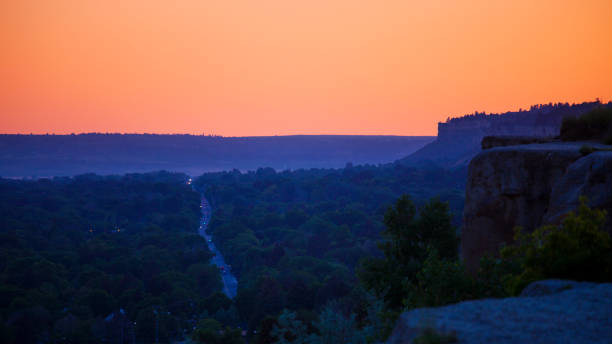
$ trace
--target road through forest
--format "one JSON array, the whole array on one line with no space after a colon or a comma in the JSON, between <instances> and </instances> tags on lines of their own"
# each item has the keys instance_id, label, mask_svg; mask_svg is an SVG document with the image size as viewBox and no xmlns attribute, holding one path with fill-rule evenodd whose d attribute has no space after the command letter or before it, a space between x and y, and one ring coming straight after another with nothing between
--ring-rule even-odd
<instances>
[{"instance_id":1,"label":"road through forest","mask_svg":"<svg viewBox=\"0 0 612 344\"><path fill-rule=\"evenodd\" d=\"M198 231L201 236L205 238L209 249L214 255L211 262L218 267L223 281L223 292L231 299L236 298L238 282L236 278L231 271L231 267L227 265L222 255L217 248L212 239L211 234L207 231L212 213L210 205L202 192L201 194L201 204L200 204L202 216L200 220L200 225Z\"/></svg>"}]
</instances>

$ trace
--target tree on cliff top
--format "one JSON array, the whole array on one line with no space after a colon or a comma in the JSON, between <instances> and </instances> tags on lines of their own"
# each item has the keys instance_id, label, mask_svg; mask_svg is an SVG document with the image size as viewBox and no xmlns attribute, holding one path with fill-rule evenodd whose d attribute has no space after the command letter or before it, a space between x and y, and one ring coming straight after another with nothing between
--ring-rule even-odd
<instances>
[{"instance_id":1,"label":"tree on cliff top","mask_svg":"<svg viewBox=\"0 0 612 344\"><path fill-rule=\"evenodd\" d=\"M564 141L599 140L606 144L612 144L612 108L601 107L592 110L585 114L579 117L568 117L563 120L560 132L560 136Z\"/></svg>"}]
</instances>

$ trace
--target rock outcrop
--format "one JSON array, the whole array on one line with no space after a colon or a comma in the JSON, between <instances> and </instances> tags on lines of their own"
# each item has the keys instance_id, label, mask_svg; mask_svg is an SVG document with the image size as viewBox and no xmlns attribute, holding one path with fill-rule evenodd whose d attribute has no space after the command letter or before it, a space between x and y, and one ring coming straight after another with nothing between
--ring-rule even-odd
<instances>
[{"instance_id":1,"label":"rock outcrop","mask_svg":"<svg viewBox=\"0 0 612 344\"><path fill-rule=\"evenodd\" d=\"M522 110L500 114L494 114L476 113L455 118L449 119L445 122L438 123L438 134L436 140L426 145L406 158L399 160L400 163L413 166L429 166L433 165L449 168L464 168L469 162L480 151L482 139L487 136L497 137L501 136L528 137L532 140L534 136L540 137L540 142L559 136L561 125L564 118L571 117L576 117L596 108L612 108L612 102L604 103L596 101L579 104L552 104L532 106L529 110ZM523 144L529 142L518 142L514 144Z\"/></svg>"},{"instance_id":2,"label":"rock outcrop","mask_svg":"<svg viewBox=\"0 0 612 344\"><path fill-rule=\"evenodd\" d=\"M591 206L606 209L612 215L612 151L598 151L585 156L580 153L580 147L585 143L571 142L552 143L497 147L483 151L473 158L469 165L464 214L464 224L461 236L461 256L468 269L473 272L477 270L480 258L485 254L496 255L502 244L512 242L515 227L520 226L529 231L548 223L558 223L566 213L577 207L579 196L584 195L589 198ZM595 148L608 149L612 147L596 144L589 144Z\"/></svg>"},{"instance_id":3,"label":"rock outcrop","mask_svg":"<svg viewBox=\"0 0 612 344\"><path fill-rule=\"evenodd\" d=\"M558 223L566 213L574 209L578 206L578 196L583 195L588 196L590 205L596 207L608 210L608 230L610 233L612 218L612 151L601 151L592 153L570 165L561 179L555 185L551 193L548 209L543 218L543 223Z\"/></svg>"},{"instance_id":4,"label":"rock outcrop","mask_svg":"<svg viewBox=\"0 0 612 344\"><path fill-rule=\"evenodd\" d=\"M431 329L442 334L451 334L456 338L458 343L609 343L612 336L612 284L602 284L568 281L551 280L536 282L528 286L520 297L467 301L443 307L414 309L403 313L387 343L410 343L426 329Z\"/></svg>"}]
</instances>

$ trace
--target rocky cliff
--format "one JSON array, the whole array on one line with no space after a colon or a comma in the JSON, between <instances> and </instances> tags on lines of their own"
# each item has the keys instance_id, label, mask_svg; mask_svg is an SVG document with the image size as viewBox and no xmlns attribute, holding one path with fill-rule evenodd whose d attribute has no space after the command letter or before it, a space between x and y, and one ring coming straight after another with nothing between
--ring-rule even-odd
<instances>
[{"instance_id":1,"label":"rocky cliff","mask_svg":"<svg viewBox=\"0 0 612 344\"><path fill-rule=\"evenodd\" d=\"M544 224L557 223L562 219L563 215L577 207L579 196L584 195L589 198L591 207L605 208L612 215L612 151L597 151L585 156L580 152L580 148L584 143L555 142L551 143L496 147L484 150L474 157L469 164L463 227L461 237L461 257L470 271L476 271L481 257L486 254L497 254L501 245L512 241L515 226L520 226L530 231ZM612 146L589 144L595 148L610 149Z\"/></svg>"},{"instance_id":2,"label":"rocky cliff","mask_svg":"<svg viewBox=\"0 0 612 344\"><path fill-rule=\"evenodd\" d=\"M431 329L437 333L451 337L458 343L609 343L612 336L612 284L602 284L556 280L537 281L527 287L520 297L467 301L443 307L414 309L403 313L398 321L394 330L388 341L389 344L410 343L426 329Z\"/></svg>"},{"instance_id":3,"label":"rocky cliff","mask_svg":"<svg viewBox=\"0 0 612 344\"><path fill-rule=\"evenodd\" d=\"M474 156L479 152L482 139L486 136L504 136L553 137L558 136L563 119L567 117L576 117L596 108L612 108L612 102L604 103L597 101L578 104L553 104L532 106L529 110L522 110L497 114L476 113L450 119L445 122L438 123L438 132L437 139L399 162L412 166L435 165L452 168L457 167L465 167Z\"/></svg>"}]
</instances>

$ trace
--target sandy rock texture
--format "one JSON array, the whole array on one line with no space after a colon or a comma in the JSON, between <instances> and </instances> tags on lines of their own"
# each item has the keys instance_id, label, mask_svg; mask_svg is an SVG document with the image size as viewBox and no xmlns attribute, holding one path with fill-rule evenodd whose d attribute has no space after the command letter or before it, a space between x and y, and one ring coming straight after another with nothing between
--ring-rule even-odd
<instances>
[{"instance_id":1,"label":"sandy rock texture","mask_svg":"<svg viewBox=\"0 0 612 344\"><path fill-rule=\"evenodd\" d=\"M416 309L403 313L387 343L393 344L410 343L426 328L431 328L440 333L453 334L460 343L610 343L612 338L612 284L602 284L555 280L547 280L533 283L526 288L520 297L467 301L443 307Z\"/></svg>"}]
</instances>

